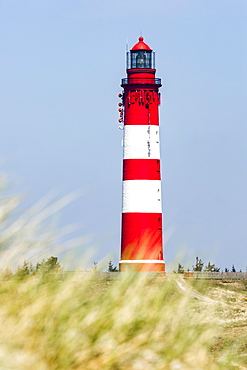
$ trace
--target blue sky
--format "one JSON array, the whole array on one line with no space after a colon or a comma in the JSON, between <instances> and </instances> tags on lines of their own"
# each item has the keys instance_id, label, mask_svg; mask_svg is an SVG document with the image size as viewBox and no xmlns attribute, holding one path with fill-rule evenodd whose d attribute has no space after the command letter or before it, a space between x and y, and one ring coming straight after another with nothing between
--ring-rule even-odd
<instances>
[{"instance_id":1,"label":"blue sky","mask_svg":"<svg viewBox=\"0 0 247 370\"><path fill-rule=\"evenodd\" d=\"M247 172L246 125L247 72L247 2L243 0L165 0L116 2L112 0L98 1L68 0L0 0L1 96L0 103L1 142L0 157L2 170L8 172L14 183L14 189L27 195L26 206L32 204L54 188L61 196L77 189L83 189L85 195L63 210L60 224L77 223L81 234L91 236L91 243L96 249L94 260L100 260L106 255L111 255L116 264L119 256L121 200L122 131L118 130L117 94L121 91L119 80L125 76L125 45L127 37L130 47L136 43L141 30L147 43L156 51L157 76L162 78L162 103L160 110L164 229L165 233L165 259L171 271L173 261L181 260L190 267L198 254L205 262L212 261L222 268L234 266L245 271L247 264ZM81 254L88 248L83 246Z\"/></svg>"}]
</instances>

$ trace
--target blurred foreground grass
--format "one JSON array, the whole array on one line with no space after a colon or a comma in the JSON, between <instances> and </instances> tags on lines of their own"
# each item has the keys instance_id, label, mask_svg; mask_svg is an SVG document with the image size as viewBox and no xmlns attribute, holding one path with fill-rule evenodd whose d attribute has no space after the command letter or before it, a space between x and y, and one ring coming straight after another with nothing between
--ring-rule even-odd
<instances>
[{"instance_id":1,"label":"blurred foreground grass","mask_svg":"<svg viewBox=\"0 0 247 370\"><path fill-rule=\"evenodd\" d=\"M109 280L99 279L97 273L80 276L78 272L69 277L58 274L39 274L20 280L13 276L4 281L5 272L0 281L0 369L89 369L138 369L142 370L169 369L173 370L188 369L233 369L244 368L236 364L241 362L237 356L245 354L244 339L233 347L232 332L226 332L239 321L235 314L237 309L229 306L234 300L227 300L221 290L215 291L214 287L206 290L207 296L212 296L215 301L195 299L189 292L181 292L173 279L150 279L144 274L133 274L123 273L119 279ZM19 197L5 196L1 191L0 198L0 262L4 262L1 266L13 269L12 261L18 261L29 253L30 258L37 256L40 251L49 250L57 239L43 228L42 223L68 202L69 198L47 205L47 201L38 203L20 217L12 217L19 203Z\"/></svg>"},{"instance_id":2,"label":"blurred foreground grass","mask_svg":"<svg viewBox=\"0 0 247 370\"><path fill-rule=\"evenodd\" d=\"M220 348L214 348L216 342L220 337L222 330L219 320L218 304L197 300L188 295L180 293L173 281L166 280L148 279L144 276L123 274L119 280L110 281L97 279L97 275L92 274L90 278L79 279L75 276L65 280L58 280L54 275L49 278L36 277L20 281L14 279L0 282L0 369L173 369L235 369L236 354L222 343Z\"/></svg>"}]
</instances>

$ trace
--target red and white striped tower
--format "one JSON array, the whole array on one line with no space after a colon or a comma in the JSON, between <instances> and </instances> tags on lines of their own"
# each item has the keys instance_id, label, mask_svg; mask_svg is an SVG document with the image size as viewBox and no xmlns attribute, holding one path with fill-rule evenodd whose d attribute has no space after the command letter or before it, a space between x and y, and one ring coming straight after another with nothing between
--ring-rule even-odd
<instances>
[{"instance_id":1,"label":"red and white striped tower","mask_svg":"<svg viewBox=\"0 0 247 370\"><path fill-rule=\"evenodd\" d=\"M165 263L163 259L162 232L162 210L160 164L160 148L158 107L160 103L160 96L159 89L162 85L160 79L155 78L155 54L147 44L143 42L143 37L139 37L139 41L127 54L127 78L122 79L123 94L118 94L122 101L119 105L120 117L119 121L124 123L123 130L124 134L123 147L123 189L122 212L122 227L121 246L120 271L131 269L135 271L165 271Z\"/></svg>"}]
</instances>

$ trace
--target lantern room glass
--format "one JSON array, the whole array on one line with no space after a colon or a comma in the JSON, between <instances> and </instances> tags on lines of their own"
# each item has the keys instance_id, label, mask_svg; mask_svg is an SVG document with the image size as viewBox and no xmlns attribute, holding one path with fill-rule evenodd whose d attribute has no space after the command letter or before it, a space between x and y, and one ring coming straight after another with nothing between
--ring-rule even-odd
<instances>
[{"instance_id":1,"label":"lantern room glass","mask_svg":"<svg viewBox=\"0 0 247 370\"><path fill-rule=\"evenodd\" d=\"M152 50L148 51L144 50L138 50L132 51L131 49L130 54L130 68L133 69L143 69L141 68L149 69L155 69L154 57L154 53Z\"/></svg>"}]
</instances>

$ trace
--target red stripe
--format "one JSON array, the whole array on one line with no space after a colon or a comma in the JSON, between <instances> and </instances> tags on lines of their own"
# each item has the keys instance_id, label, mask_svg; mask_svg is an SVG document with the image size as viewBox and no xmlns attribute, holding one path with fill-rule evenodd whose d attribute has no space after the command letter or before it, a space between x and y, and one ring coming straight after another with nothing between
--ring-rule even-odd
<instances>
[{"instance_id":1,"label":"red stripe","mask_svg":"<svg viewBox=\"0 0 247 370\"><path fill-rule=\"evenodd\" d=\"M125 95L126 95L124 103L124 125L130 125L132 124L137 125L159 125L159 111L158 113L159 101L158 91L144 91L144 89L140 89L139 91L125 91ZM151 100L145 100L146 92L149 95Z\"/></svg>"},{"instance_id":2,"label":"red stripe","mask_svg":"<svg viewBox=\"0 0 247 370\"><path fill-rule=\"evenodd\" d=\"M122 235L121 258L122 260L143 259L163 259L162 236L162 213L122 213Z\"/></svg>"},{"instance_id":3,"label":"red stripe","mask_svg":"<svg viewBox=\"0 0 247 370\"><path fill-rule=\"evenodd\" d=\"M159 180L161 179L160 174L160 160L156 159L125 159L123 162L123 181L128 180Z\"/></svg>"}]
</instances>

